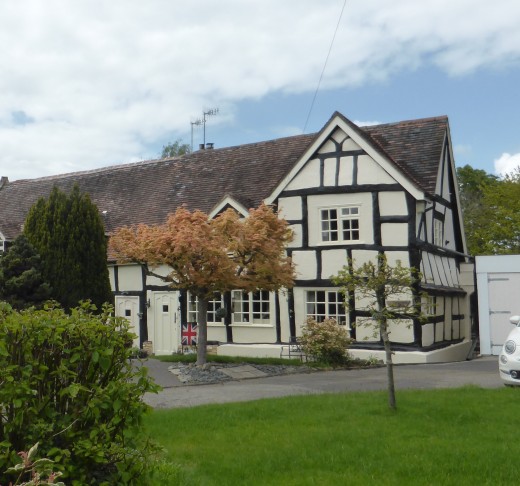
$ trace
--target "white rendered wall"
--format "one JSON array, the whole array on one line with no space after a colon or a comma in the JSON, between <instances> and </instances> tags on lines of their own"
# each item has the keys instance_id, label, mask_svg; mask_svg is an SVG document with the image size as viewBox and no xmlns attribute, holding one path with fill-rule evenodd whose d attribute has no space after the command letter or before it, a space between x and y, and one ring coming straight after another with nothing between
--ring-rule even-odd
<instances>
[{"instance_id":1,"label":"white rendered wall","mask_svg":"<svg viewBox=\"0 0 520 486\"><path fill-rule=\"evenodd\" d=\"M127 265L122 265L118 266L118 281L119 291L139 291L143 290L143 285L142 270L140 265L132 264Z\"/></svg>"},{"instance_id":2,"label":"white rendered wall","mask_svg":"<svg viewBox=\"0 0 520 486\"><path fill-rule=\"evenodd\" d=\"M406 197L404 192L380 192L379 195L379 199L380 215L383 216L396 216L394 215L404 216L408 215L408 210L406 201Z\"/></svg>"}]
</instances>

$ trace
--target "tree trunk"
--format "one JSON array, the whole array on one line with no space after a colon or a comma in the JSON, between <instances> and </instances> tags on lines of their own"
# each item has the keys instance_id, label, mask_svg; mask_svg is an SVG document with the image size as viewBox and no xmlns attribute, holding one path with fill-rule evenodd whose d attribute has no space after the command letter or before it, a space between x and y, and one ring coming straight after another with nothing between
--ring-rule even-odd
<instances>
[{"instance_id":1,"label":"tree trunk","mask_svg":"<svg viewBox=\"0 0 520 486\"><path fill-rule=\"evenodd\" d=\"M391 346L388 329L388 319L385 313L386 308L385 295L385 285L384 283L376 290L377 306L378 313L377 320L379 323L381 337L383 341L385 352L385 357L387 372L388 403L391 410L396 410L395 386L393 371L392 351ZM381 267L385 261L381 259L381 254L378 260L379 270L381 273Z\"/></svg>"},{"instance_id":2,"label":"tree trunk","mask_svg":"<svg viewBox=\"0 0 520 486\"><path fill-rule=\"evenodd\" d=\"M387 370L388 403L390 408L394 410L396 409L395 386L394 379L393 369L392 352L391 345L389 337L388 328L388 324L385 318L380 324L380 330L384 345L385 353L385 358Z\"/></svg>"},{"instance_id":3,"label":"tree trunk","mask_svg":"<svg viewBox=\"0 0 520 486\"><path fill-rule=\"evenodd\" d=\"M206 297L202 297L198 296L198 313L197 317L198 323L197 358L196 365L202 365L206 363L207 351L207 312L209 303L209 299Z\"/></svg>"}]
</instances>

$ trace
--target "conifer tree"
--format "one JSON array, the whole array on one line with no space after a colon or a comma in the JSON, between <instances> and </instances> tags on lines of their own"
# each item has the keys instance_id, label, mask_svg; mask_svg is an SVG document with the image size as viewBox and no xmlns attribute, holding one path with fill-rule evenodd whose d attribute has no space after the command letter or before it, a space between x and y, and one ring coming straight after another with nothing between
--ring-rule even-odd
<instances>
[{"instance_id":1,"label":"conifer tree","mask_svg":"<svg viewBox=\"0 0 520 486\"><path fill-rule=\"evenodd\" d=\"M112 301L107 264L107 246L102 219L96 206L92 203L88 194L81 193L76 184L69 195L54 187L49 197L39 199L29 212L25 224L24 233L42 258L45 278L53 288L52 297L68 309L77 306L79 301L89 299L100 309L103 303Z\"/></svg>"},{"instance_id":2,"label":"conifer tree","mask_svg":"<svg viewBox=\"0 0 520 486\"><path fill-rule=\"evenodd\" d=\"M24 235L20 235L13 243L7 252L0 258L0 299L6 301L15 309L23 309L33 306L38 308L46 301L51 298L51 289L48 283L43 279L43 266L40 257L29 243Z\"/></svg>"}]
</instances>

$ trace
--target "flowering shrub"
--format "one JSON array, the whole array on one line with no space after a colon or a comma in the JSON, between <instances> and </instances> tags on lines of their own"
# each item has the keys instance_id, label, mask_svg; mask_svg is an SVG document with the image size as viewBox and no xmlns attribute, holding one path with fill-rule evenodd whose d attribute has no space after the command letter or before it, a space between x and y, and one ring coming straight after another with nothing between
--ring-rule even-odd
<instances>
[{"instance_id":1,"label":"flowering shrub","mask_svg":"<svg viewBox=\"0 0 520 486\"><path fill-rule=\"evenodd\" d=\"M334 319L326 319L322 322L318 322L313 318L309 317L303 329L300 340L302 348L307 356L319 361L335 366L345 364L349 359L347 348L351 341L346 329L339 326Z\"/></svg>"},{"instance_id":2,"label":"flowering shrub","mask_svg":"<svg viewBox=\"0 0 520 486\"><path fill-rule=\"evenodd\" d=\"M7 472L16 473L17 479L15 483L10 482L9 484L15 486L46 486L50 485L59 486L65 486L65 483L56 480L63 473L52 471L52 465L53 461L46 458L39 459L35 459L36 452L38 448L38 442L28 451L22 451L17 454L22 460L14 466L9 468Z\"/></svg>"}]
</instances>

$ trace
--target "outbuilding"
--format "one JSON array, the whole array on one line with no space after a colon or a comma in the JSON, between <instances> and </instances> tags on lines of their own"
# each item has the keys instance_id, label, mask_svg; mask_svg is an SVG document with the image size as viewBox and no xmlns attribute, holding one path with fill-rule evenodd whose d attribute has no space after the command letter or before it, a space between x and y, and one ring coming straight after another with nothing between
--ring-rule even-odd
<instances>
[{"instance_id":1,"label":"outbuilding","mask_svg":"<svg viewBox=\"0 0 520 486\"><path fill-rule=\"evenodd\" d=\"M512 327L509 318L513 315L520 315L520 255L496 255L492 256L475 256L476 266L476 274L478 293L480 344L480 355L498 355Z\"/></svg>"}]
</instances>

